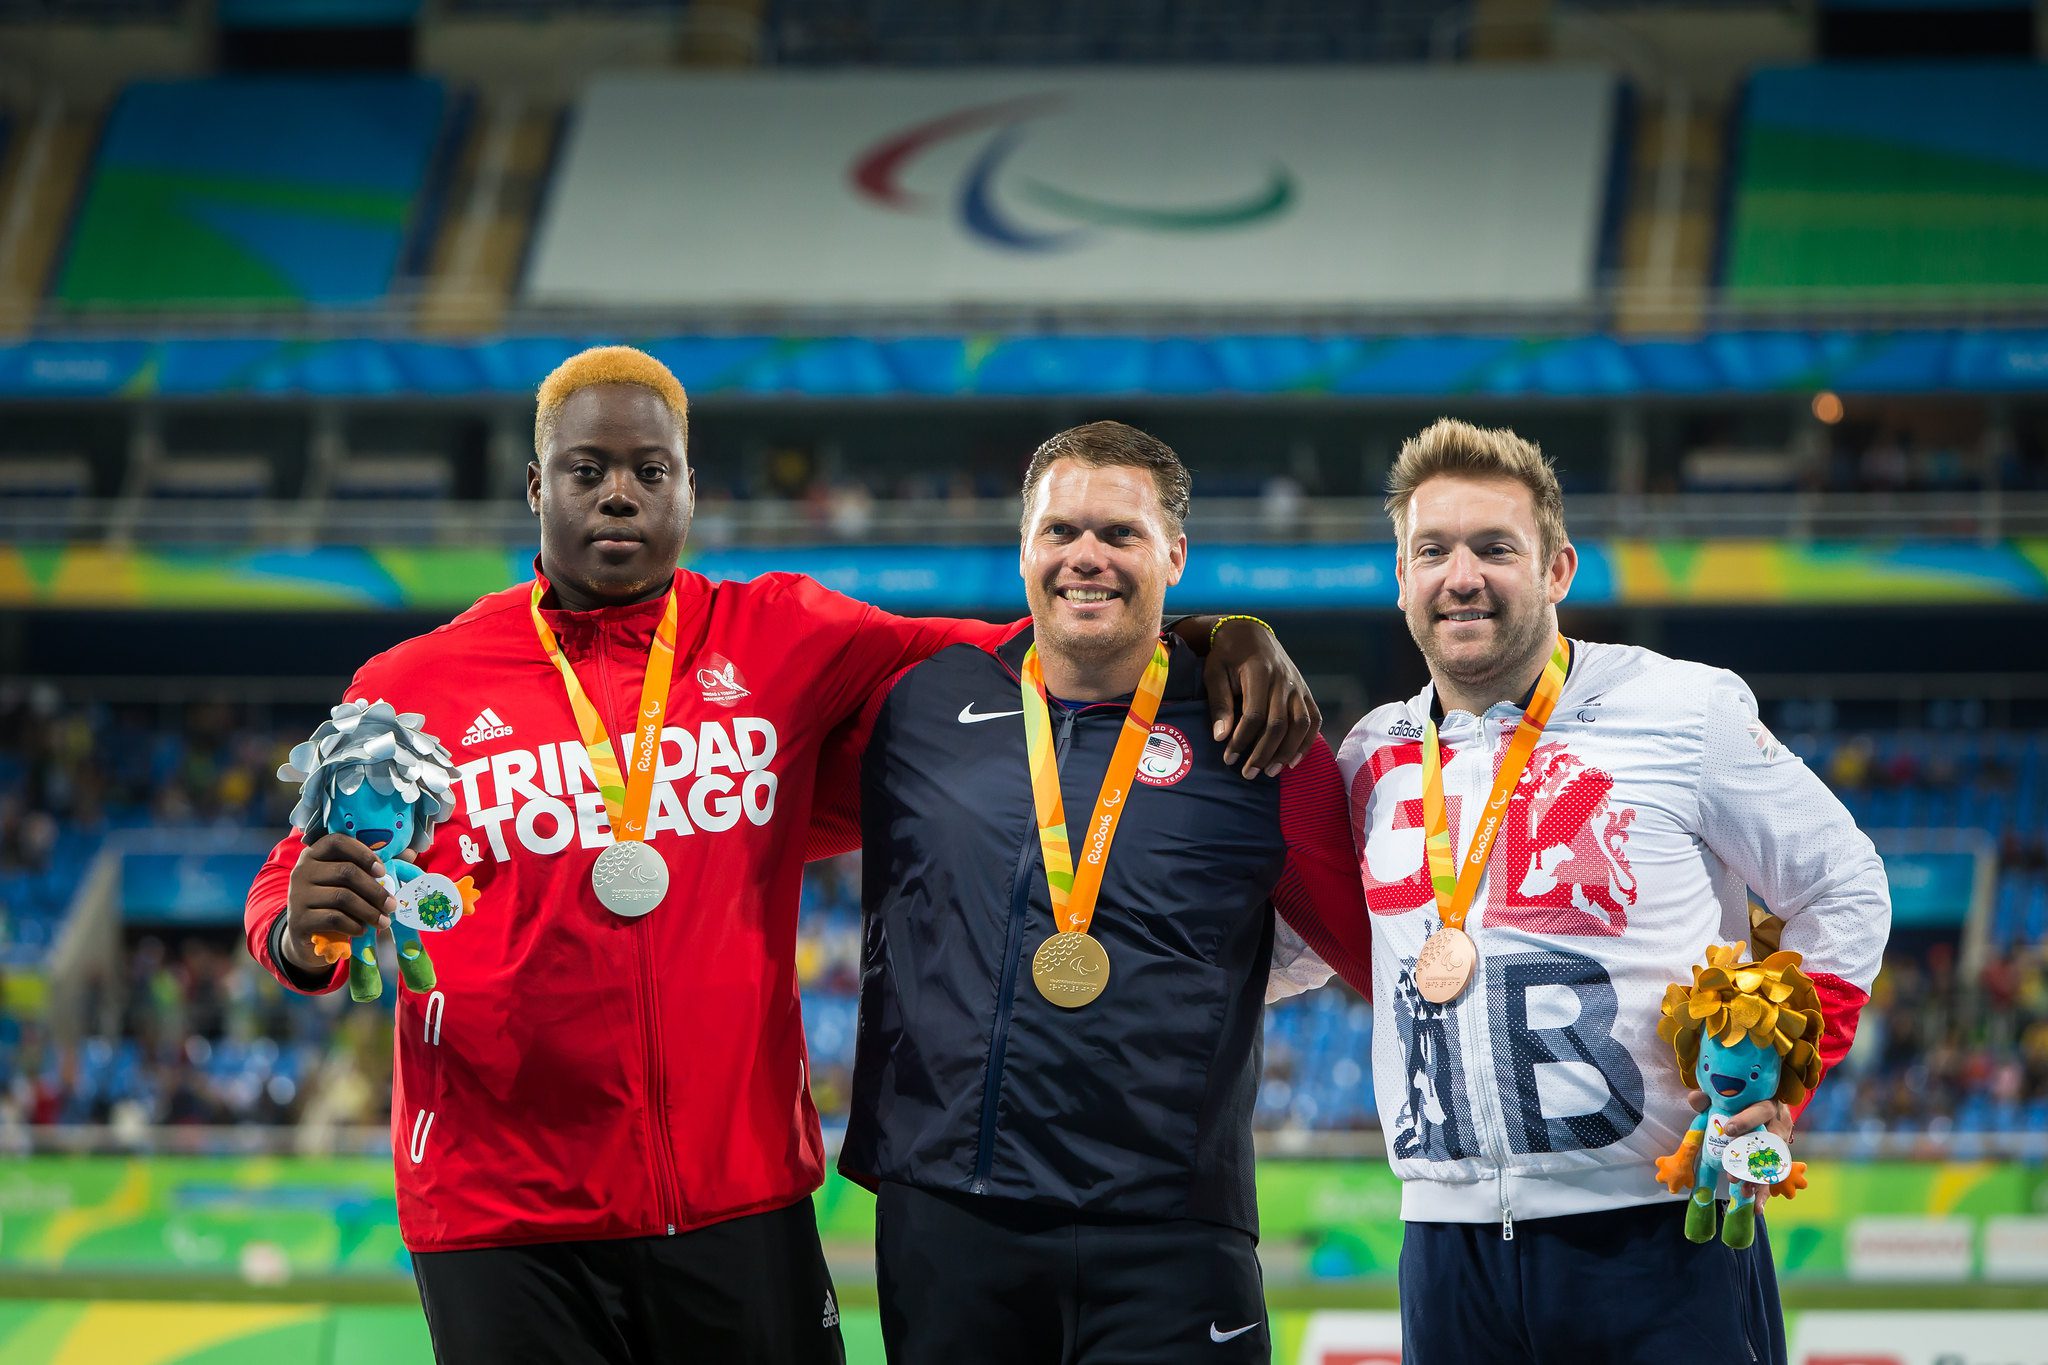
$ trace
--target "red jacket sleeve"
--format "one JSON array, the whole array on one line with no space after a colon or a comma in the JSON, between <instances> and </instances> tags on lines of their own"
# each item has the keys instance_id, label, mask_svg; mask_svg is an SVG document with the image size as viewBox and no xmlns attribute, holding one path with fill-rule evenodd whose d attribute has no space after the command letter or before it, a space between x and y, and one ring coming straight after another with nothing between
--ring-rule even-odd
<instances>
[{"instance_id":1,"label":"red jacket sleeve","mask_svg":"<svg viewBox=\"0 0 2048 1365\"><path fill-rule=\"evenodd\" d=\"M1001 624L971 619L899 617L829 589L804 576L790 575L787 588L806 615L842 638L834 656L819 669L819 707L834 725L854 717L897 673L952 645L966 643L991 651L1028 624L1028 618Z\"/></svg>"},{"instance_id":2,"label":"red jacket sleeve","mask_svg":"<svg viewBox=\"0 0 2048 1365\"><path fill-rule=\"evenodd\" d=\"M1869 1001L1869 994L1841 977L1826 973L1815 973L1811 976L1821 1003L1823 1027L1818 1047L1821 1063L1821 1081L1850 1051L1862 1007ZM1792 1112L1796 1124L1818 1089L1818 1081L1816 1087Z\"/></svg>"},{"instance_id":3,"label":"red jacket sleeve","mask_svg":"<svg viewBox=\"0 0 2048 1365\"><path fill-rule=\"evenodd\" d=\"M1347 796L1329 744L1319 737L1301 762L1280 775L1280 819L1287 859L1273 897L1275 909L1316 954L1361 995L1371 996L1371 931L1349 820Z\"/></svg>"},{"instance_id":4,"label":"red jacket sleeve","mask_svg":"<svg viewBox=\"0 0 2048 1365\"><path fill-rule=\"evenodd\" d=\"M319 994L337 989L347 978L347 959L336 962L325 984L309 990L307 979L279 960L274 950L273 926L286 907L290 874L304 846L299 830L294 830L275 846L254 879L245 903L245 936L251 956L286 988L303 993Z\"/></svg>"},{"instance_id":5,"label":"red jacket sleeve","mask_svg":"<svg viewBox=\"0 0 2048 1365\"><path fill-rule=\"evenodd\" d=\"M811 818L805 844L805 861L817 861L861 848L861 766L876 719L892 688L909 670L900 670L872 693L859 713L842 724L828 736L821 752Z\"/></svg>"}]
</instances>

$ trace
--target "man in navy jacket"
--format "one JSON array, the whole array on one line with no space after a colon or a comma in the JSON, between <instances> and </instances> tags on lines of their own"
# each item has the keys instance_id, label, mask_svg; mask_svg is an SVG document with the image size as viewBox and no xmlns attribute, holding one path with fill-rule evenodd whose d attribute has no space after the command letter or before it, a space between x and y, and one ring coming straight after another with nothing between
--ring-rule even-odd
<instances>
[{"instance_id":1,"label":"man in navy jacket","mask_svg":"<svg viewBox=\"0 0 2048 1365\"><path fill-rule=\"evenodd\" d=\"M1277 909L1288 929L1358 988L1369 982L1366 910L1335 760L1323 741L1279 777L1231 772L1209 728L1198 659L1160 632L1162 600L1186 564L1189 474L1163 442L1115 422L1064 431L1038 449L1025 482L1020 564L1034 623L1001 647L953 646L902 672L874 698L848 744L860 746L865 922L859 1040L842 1171L878 1192L878 1280L884 1332L892 1362L1063 1365L1091 1361L1267 1361L1271 1348L1259 1271L1251 1125Z\"/></svg>"}]
</instances>

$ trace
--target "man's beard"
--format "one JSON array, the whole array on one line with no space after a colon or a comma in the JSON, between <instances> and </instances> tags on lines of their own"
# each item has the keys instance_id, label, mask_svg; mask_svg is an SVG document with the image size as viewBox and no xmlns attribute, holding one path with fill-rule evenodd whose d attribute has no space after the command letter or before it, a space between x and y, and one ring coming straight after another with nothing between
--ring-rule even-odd
<instances>
[{"instance_id":1,"label":"man's beard","mask_svg":"<svg viewBox=\"0 0 2048 1365\"><path fill-rule=\"evenodd\" d=\"M1147 630L1140 613L1130 612L1130 619L1114 630L1078 629L1071 623L1049 619L1035 628L1035 634L1075 662L1085 664L1114 660L1135 648L1139 642L1156 634L1156 629Z\"/></svg>"},{"instance_id":2,"label":"man's beard","mask_svg":"<svg viewBox=\"0 0 2048 1365\"><path fill-rule=\"evenodd\" d=\"M1433 605L1420 628L1411 616L1408 621L1410 631L1433 675L1445 678L1467 691L1507 690L1518 695L1527 680L1522 677L1533 659L1541 658L1550 632L1545 612L1537 609L1511 614L1497 603L1493 605L1496 640L1494 647L1477 656L1468 654L1453 658L1438 646L1438 609Z\"/></svg>"}]
</instances>

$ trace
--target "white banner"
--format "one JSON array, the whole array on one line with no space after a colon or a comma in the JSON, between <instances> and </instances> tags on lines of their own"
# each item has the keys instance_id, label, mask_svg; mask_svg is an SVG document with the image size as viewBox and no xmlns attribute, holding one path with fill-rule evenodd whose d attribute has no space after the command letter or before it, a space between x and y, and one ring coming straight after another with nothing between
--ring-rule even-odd
<instances>
[{"instance_id":1,"label":"white banner","mask_svg":"<svg viewBox=\"0 0 2048 1365\"><path fill-rule=\"evenodd\" d=\"M1573 304L1589 297L1612 137L1613 77L1599 70L1548 65L1523 69L1066 71L818 75L621 75L598 79L580 103L538 232L525 292L533 302L609 306L1255 308Z\"/></svg>"},{"instance_id":2,"label":"white banner","mask_svg":"<svg viewBox=\"0 0 2048 1365\"><path fill-rule=\"evenodd\" d=\"M1797 1314L1791 1325L1788 1358L1792 1365L2048 1365L2048 1312L2000 1311L1853 1312L1847 1311L1814 1311Z\"/></svg>"},{"instance_id":3,"label":"white banner","mask_svg":"<svg viewBox=\"0 0 2048 1365\"><path fill-rule=\"evenodd\" d=\"M1846 1252L1846 1268L1850 1279L1924 1282L1968 1279L1972 1271L1976 1222L1970 1217L1929 1218L1905 1216L1863 1216L1850 1219Z\"/></svg>"},{"instance_id":4,"label":"white banner","mask_svg":"<svg viewBox=\"0 0 2048 1365\"><path fill-rule=\"evenodd\" d=\"M1791 1365L2048 1365L2048 1312L2004 1311L1812 1311L1788 1314L1788 1357ZM1320 1311L1308 1315L1300 1346L1290 1357L1275 1356L1287 1365L1400 1365L1402 1354L1398 1313Z\"/></svg>"},{"instance_id":5,"label":"white banner","mask_svg":"<svg viewBox=\"0 0 2048 1365\"><path fill-rule=\"evenodd\" d=\"M1986 1280L2048 1282L2048 1217L2036 1215L1999 1215L1986 1218L1984 1233L1984 1273Z\"/></svg>"}]
</instances>

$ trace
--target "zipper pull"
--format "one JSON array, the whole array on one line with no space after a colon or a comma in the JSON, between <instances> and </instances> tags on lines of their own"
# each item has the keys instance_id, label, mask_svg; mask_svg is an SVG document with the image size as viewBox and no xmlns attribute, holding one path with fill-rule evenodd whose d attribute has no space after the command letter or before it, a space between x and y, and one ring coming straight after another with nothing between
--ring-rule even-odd
<instances>
[{"instance_id":1,"label":"zipper pull","mask_svg":"<svg viewBox=\"0 0 2048 1365\"><path fill-rule=\"evenodd\" d=\"M1513 1219L1511 1210L1505 1203L1502 1208L1502 1240L1512 1242L1515 1237Z\"/></svg>"}]
</instances>

